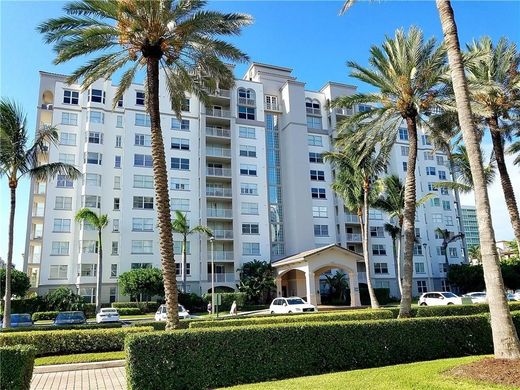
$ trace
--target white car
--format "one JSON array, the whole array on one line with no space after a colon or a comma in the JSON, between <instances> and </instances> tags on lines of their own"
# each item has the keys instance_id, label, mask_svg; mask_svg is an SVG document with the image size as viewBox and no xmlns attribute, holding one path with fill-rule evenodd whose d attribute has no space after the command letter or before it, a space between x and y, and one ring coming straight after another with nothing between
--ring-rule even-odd
<instances>
[{"instance_id":1,"label":"white car","mask_svg":"<svg viewBox=\"0 0 520 390\"><path fill-rule=\"evenodd\" d=\"M166 321L166 305L162 304L158 309L155 315L155 321ZM179 319L187 319L191 318L189 311L184 308L185 307L179 304L178 307L178 313Z\"/></svg>"},{"instance_id":2,"label":"white car","mask_svg":"<svg viewBox=\"0 0 520 390\"><path fill-rule=\"evenodd\" d=\"M271 314L301 313L304 312L316 312L319 310L313 305L309 304L302 299L298 297L290 297L286 298L278 298L274 299L270 306L269 310Z\"/></svg>"},{"instance_id":3,"label":"white car","mask_svg":"<svg viewBox=\"0 0 520 390\"><path fill-rule=\"evenodd\" d=\"M470 293L465 294L461 297L466 298L470 298L472 302L472 303L481 304L487 303L487 297L485 292L472 292Z\"/></svg>"},{"instance_id":4,"label":"white car","mask_svg":"<svg viewBox=\"0 0 520 390\"><path fill-rule=\"evenodd\" d=\"M120 316L116 308L102 308L98 314L97 312L96 318L96 322L98 323L115 322L119 322L120 320Z\"/></svg>"},{"instance_id":5,"label":"white car","mask_svg":"<svg viewBox=\"0 0 520 390\"><path fill-rule=\"evenodd\" d=\"M452 305L456 305L454 304L461 305L462 303L462 298L451 292L429 292L421 295L419 302L419 306L433 306Z\"/></svg>"}]
</instances>

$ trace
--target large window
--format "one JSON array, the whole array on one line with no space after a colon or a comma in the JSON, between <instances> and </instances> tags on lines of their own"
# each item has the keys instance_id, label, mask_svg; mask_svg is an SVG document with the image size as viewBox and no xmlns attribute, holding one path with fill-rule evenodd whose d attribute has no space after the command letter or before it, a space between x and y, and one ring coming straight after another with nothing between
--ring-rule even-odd
<instances>
[{"instance_id":1,"label":"large window","mask_svg":"<svg viewBox=\"0 0 520 390\"><path fill-rule=\"evenodd\" d=\"M134 166L139 167L148 167L146 168L152 167L152 156L150 155L138 154L134 154Z\"/></svg>"},{"instance_id":2,"label":"large window","mask_svg":"<svg viewBox=\"0 0 520 390\"><path fill-rule=\"evenodd\" d=\"M171 178L170 183L170 188L171 190L184 191L189 191L190 189L190 184L189 179L185 178Z\"/></svg>"},{"instance_id":3,"label":"large window","mask_svg":"<svg viewBox=\"0 0 520 390\"><path fill-rule=\"evenodd\" d=\"M326 190L323 188L311 188L311 197L315 199L326 199Z\"/></svg>"},{"instance_id":4,"label":"large window","mask_svg":"<svg viewBox=\"0 0 520 390\"><path fill-rule=\"evenodd\" d=\"M420 244L416 243L414 244L413 255L418 256L422 256L423 254L423 246Z\"/></svg>"},{"instance_id":5,"label":"large window","mask_svg":"<svg viewBox=\"0 0 520 390\"><path fill-rule=\"evenodd\" d=\"M246 195L258 195L258 188L257 184L251 183L241 183L241 194Z\"/></svg>"},{"instance_id":6,"label":"large window","mask_svg":"<svg viewBox=\"0 0 520 390\"><path fill-rule=\"evenodd\" d=\"M434 167L426 167L426 175L431 176L435 176L436 174L436 168Z\"/></svg>"},{"instance_id":7,"label":"large window","mask_svg":"<svg viewBox=\"0 0 520 390\"><path fill-rule=\"evenodd\" d=\"M370 235L371 237L382 238L384 237L384 228L381 226L370 226Z\"/></svg>"},{"instance_id":8,"label":"large window","mask_svg":"<svg viewBox=\"0 0 520 390\"><path fill-rule=\"evenodd\" d=\"M325 175L324 171L318 170L310 170L310 179L314 181L325 181Z\"/></svg>"},{"instance_id":9,"label":"large window","mask_svg":"<svg viewBox=\"0 0 520 390\"><path fill-rule=\"evenodd\" d=\"M67 279L68 270L68 266L66 265L51 265L50 268L49 279Z\"/></svg>"},{"instance_id":10,"label":"large window","mask_svg":"<svg viewBox=\"0 0 520 390\"><path fill-rule=\"evenodd\" d=\"M260 244L258 243L244 242L243 245L243 255L260 255Z\"/></svg>"},{"instance_id":11,"label":"large window","mask_svg":"<svg viewBox=\"0 0 520 390\"><path fill-rule=\"evenodd\" d=\"M454 247L450 248L449 249L449 256L452 258L457 258L458 256L458 252L457 248L452 248Z\"/></svg>"},{"instance_id":12,"label":"large window","mask_svg":"<svg viewBox=\"0 0 520 390\"><path fill-rule=\"evenodd\" d=\"M186 212L190 211L190 203L189 199L178 198L175 198L171 199L171 209L174 210L182 211Z\"/></svg>"},{"instance_id":13,"label":"large window","mask_svg":"<svg viewBox=\"0 0 520 390\"><path fill-rule=\"evenodd\" d=\"M144 146L148 147L151 146L151 135L145 134L141 134L137 133L136 135L135 133L135 140L134 144L137 146Z\"/></svg>"},{"instance_id":14,"label":"large window","mask_svg":"<svg viewBox=\"0 0 520 390\"><path fill-rule=\"evenodd\" d=\"M79 101L79 93L78 91L64 90L63 101L64 104L78 105Z\"/></svg>"},{"instance_id":15,"label":"large window","mask_svg":"<svg viewBox=\"0 0 520 390\"><path fill-rule=\"evenodd\" d=\"M77 138L76 134L72 133L62 132L60 134L60 140L59 140L61 145L65 145L74 146L76 145L76 138Z\"/></svg>"},{"instance_id":16,"label":"large window","mask_svg":"<svg viewBox=\"0 0 520 390\"><path fill-rule=\"evenodd\" d=\"M85 155L85 160L87 164L100 165L102 164L102 155L101 153L93 152L87 152Z\"/></svg>"},{"instance_id":17,"label":"large window","mask_svg":"<svg viewBox=\"0 0 520 390\"><path fill-rule=\"evenodd\" d=\"M426 283L426 281L422 280L418 280L417 282L416 280L418 292L419 294L426 293L428 291Z\"/></svg>"},{"instance_id":18,"label":"large window","mask_svg":"<svg viewBox=\"0 0 520 390\"><path fill-rule=\"evenodd\" d=\"M61 188L73 188L73 180L71 180L68 176L64 175L57 175L57 182L56 187Z\"/></svg>"},{"instance_id":19,"label":"large window","mask_svg":"<svg viewBox=\"0 0 520 390\"><path fill-rule=\"evenodd\" d=\"M322 147L323 145L323 141L321 136L312 135L308 135L308 145L311 146L318 146Z\"/></svg>"},{"instance_id":20,"label":"large window","mask_svg":"<svg viewBox=\"0 0 520 390\"><path fill-rule=\"evenodd\" d=\"M241 214L246 215L258 215L258 203L246 202L242 202L241 205Z\"/></svg>"},{"instance_id":21,"label":"large window","mask_svg":"<svg viewBox=\"0 0 520 390\"><path fill-rule=\"evenodd\" d=\"M100 111L90 111L88 118L90 123L96 123L103 124L104 122L104 113Z\"/></svg>"},{"instance_id":22,"label":"large window","mask_svg":"<svg viewBox=\"0 0 520 390\"><path fill-rule=\"evenodd\" d=\"M242 234L248 235L253 234L259 234L259 224L257 223L243 223L242 226Z\"/></svg>"},{"instance_id":23,"label":"large window","mask_svg":"<svg viewBox=\"0 0 520 390\"><path fill-rule=\"evenodd\" d=\"M67 241L54 241L52 242L51 251L51 255L68 255L69 253L69 242Z\"/></svg>"},{"instance_id":24,"label":"large window","mask_svg":"<svg viewBox=\"0 0 520 390\"><path fill-rule=\"evenodd\" d=\"M132 221L132 230L134 231L138 231L142 232L147 231L152 232L154 227L153 218L133 218Z\"/></svg>"},{"instance_id":25,"label":"large window","mask_svg":"<svg viewBox=\"0 0 520 390\"><path fill-rule=\"evenodd\" d=\"M385 245L381 244L373 244L372 247L372 254L375 255L386 255L386 249Z\"/></svg>"},{"instance_id":26,"label":"large window","mask_svg":"<svg viewBox=\"0 0 520 390\"><path fill-rule=\"evenodd\" d=\"M256 157L256 146L246 145L240 145L240 156L245 157Z\"/></svg>"},{"instance_id":27,"label":"large window","mask_svg":"<svg viewBox=\"0 0 520 390\"><path fill-rule=\"evenodd\" d=\"M425 268L425 264L423 263L414 263L415 269L415 273L418 274L424 274L426 273Z\"/></svg>"},{"instance_id":28,"label":"large window","mask_svg":"<svg viewBox=\"0 0 520 390\"><path fill-rule=\"evenodd\" d=\"M439 170L438 172L438 176L440 180L446 180L446 172L444 171Z\"/></svg>"},{"instance_id":29,"label":"large window","mask_svg":"<svg viewBox=\"0 0 520 390\"><path fill-rule=\"evenodd\" d=\"M111 264L111 267L110 278L117 278L118 274L118 265L116 264Z\"/></svg>"},{"instance_id":30,"label":"large window","mask_svg":"<svg viewBox=\"0 0 520 390\"><path fill-rule=\"evenodd\" d=\"M321 117L307 116L307 127L311 129L322 129L322 122Z\"/></svg>"},{"instance_id":31,"label":"large window","mask_svg":"<svg viewBox=\"0 0 520 390\"><path fill-rule=\"evenodd\" d=\"M75 156L74 154L60 153L59 154L59 162L62 163L73 165L75 165Z\"/></svg>"},{"instance_id":32,"label":"large window","mask_svg":"<svg viewBox=\"0 0 520 390\"><path fill-rule=\"evenodd\" d=\"M56 218L54 219L53 228L53 232L70 232L71 223L71 219L66 219Z\"/></svg>"},{"instance_id":33,"label":"large window","mask_svg":"<svg viewBox=\"0 0 520 390\"><path fill-rule=\"evenodd\" d=\"M171 128L172 130L185 131L189 131L190 129L190 121L186 119L183 119L179 121L177 118L172 118L171 121Z\"/></svg>"},{"instance_id":34,"label":"large window","mask_svg":"<svg viewBox=\"0 0 520 390\"><path fill-rule=\"evenodd\" d=\"M57 196L55 200L55 209L58 210L71 210L72 206L72 197L69 197Z\"/></svg>"},{"instance_id":35,"label":"large window","mask_svg":"<svg viewBox=\"0 0 520 390\"><path fill-rule=\"evenodd\" d=\"M78 115L79 114L75 113L62 112L62 117L61 124L66 125L77 125L78 123Z\"/></svg>"},{"instance_id":36,"label":"large window","mask_svg":"<svg viewBox=\"0 0 520 390\"><path fill-rule=\"evenodd\" d=\"M88 101L93 102L105 104L105 92L101 90L97 89L90 89L89 92L88 97Z\"/></svg>"},{"instance_id":37,"label":"large window","mask_svg":"<svg viewBox=\"0 0 520 390\"><path fill-rule=\"evenodd\" d=\"M132 240L131 245L131 253L136 254L152 254L153 252L153 240Z\"/></svg>"},{"instance_id":38,"label":"large window","mask_svg":"<svg viewBox=\"0 0 520 390\"><path fill-rule=\"evenodd\" d=\"M178 170L189 170L190 168L190 163L189 159L179 158L172 157L171 160L171 169Z\"/></svg>"},{"instance_id":39,"label":"large window","mask_svg":"<svg viewBox=\"0 0 520 390\"><path fill-rule=\"evenodd\" d=\"M174 241L174 255L181 255L182 253L182 249L183 241ZM187 255L191 254L191 245L190 241L187 241L186 244L186 253Z\"/></svg>"},{"instance_id":40,"label":"large window","mask_svg":"<svg viewBox=\"0 0 520 390\"><path fill-rule=\"evenodd\" d=\"M97 264L81 264L80 275L83 277L95 277L97 274Z\"/></svg>"},{"instance_id":41,"label":"large window","mask_svg":"<svg viewBox=\"0 0 520 390\"><path fill-rule=\"evenodd\" d=\"M136 105L139 105L144 106L145 104L145 93L143 92L137 91L136 94Z\"/></svg>"},{"instance_id":42,"label":"large window","mask_svg":"<svg viewBox=\"0 0 520 390\"><path fill-rule=\"evenodd\" d=\"M93 208L100 208L101 197L100 196L92 195L84 195L83 200L84 207Z\"/></svg>"},{"instance_id":43,"label":"large window","mask_svg":"<svg viewBox=\"0 0 520 390\"><path fill-rule=\"evenodd\" d=\"M251 120L255 120L255 113L256 109L252 107L238 106L238 117L241 119Z\"/></svg>"},{"instance_id":44,"label":"large window","mask_svg":"<svg viewBox=\"0 0 520 390\"><path fill-rule=\"evenodd\" d=\"M254 139L256 138L256 133L255 128L239 126L239 137L243 138Z\"/></svg>"},{"instance_id":45,"label":"large window","mask_svg":"<svg viewBox=\"0 0 520 390\"><path fill-rule=\"evenodd\" d=\"M442 214L436 213L435 213L431 215L432 221L434 223L439 224L443 222Z\"/></svg>"},{"instance_id":46,"label":"large window","mask_svg":"<svg viewBox=\"0 0 520 390\"><path fill-rule=\"evenodd\" d=\"M171 149L184 150L188 150L190 149L189 144L189 139L180 138L172 137L171 140Z\"/></svg>"},{"instance_id":47,"label":"large window","mask_svg":"<svg viewBox=\"0 0 520 390\"><path fill-rule=\"evenodd\" d=\"M240 164L240 173L241 175L250 176L256 176L257 174L257 169L256 165L248 164Z\"/></svg>"},{"instance_id":48,"label":"large window","mask_svg":"<svg viewBox=\"0 0 520 390\"><path fill-rule=\"evenodd\" d=\"M136 113L135 116L135 124L136 126L140 126L149 127L151 124L150 117L148 114L144 114Z\"/></svg>"},{"instance_id":49,"label":"large window","mask_svg":"<svg viewBox=\"0 0 520 390\"><path fill-rule=\"evenodd\" d=\"M133 199L133 208L138 209L153 209L153 197L141 196L134 196Z\"/></svg>"},{"instance_id":50,"label":"large window","mask_svg":"<svg viewBox=\"0 0 520 390\"><path fill-rule=\"evenodd\" d=\"M323 225L315 224L314 227L314 236L317 237L325 237L329 236L328 225Z\"/></svg>"},{"instance_id":51,"label":"large window","mask_svg":"<svg viewBox=\"0 0 520 390\"><path fill-rule=\"evenodd\" d=\"M133 183L133 187L136 188L146 188L153 189L154 187L153 176L147 175L134 175Z\"/></svg>"},{"instance_id":52,"label":"large window","mask_svg":"<svg viewBox=\"0 0 520 390\"><path fill-rule=\"evenodd\" d=\"M323 154L321 153L309 152L309 162L312 163L323 163Z\"/></svg>"},{"instance_id":53,"label":"large window","mask_svg":"<svg viewBox=\"0 0 520 390\"><path fill-rule=\"evenodd\" d=\"M443 210L447 211L451 210L451 202L449 201L444 200L442 201L443 209Z\"/></svg>"},{"instance_id":54,"label":"large window","mask_svg":"<svg viewBox=\"0 0 520 390\"><path fill-rule=\"evenodd\" d=\"M388 274L388 264L386 263L374 263L374 273L377 274Z\"/></svg>"},{"instance_id":55,"label":"large window","mask_svg":"<svg viewBox=\"0 0 520 390\"><path fill-rule=\"evenodd\" d=\"M313 206L312 209L313 213L313 217L318 218L325 218L328 216L327 207L325 206Z\"/></svg>"},{"instance_id":56,"label":"large window","mask_svg":"<svg viewBox=\"0 0 520 390\"><path fill-rule=\"evenodd\" d=\"M399 131L399 139L404 141L408 141L409 137L408 136L408 130L405 128L399 128L398 133Z\"/></svg>"},{"instance_id":57,"label":"large window","mask_svg":"<svg viewBox=\"0 0 520 390\"><path fill-rule=\"evenodd\" d=\"M114 167L117 168L121 168L121 157L120 155L116 155L115 157L114 155Z\"/></svg>"},{"instance_id":58,"label":"large window","mask_svg":"<svg viewBox=\"0 0 520 390\"><path fill-rule=\"evenodd\" d=\"M88 173L84 175L85 183L87 186L91 186L100 187L102 178L99 174Z\"/></svg>"}]
</instances>

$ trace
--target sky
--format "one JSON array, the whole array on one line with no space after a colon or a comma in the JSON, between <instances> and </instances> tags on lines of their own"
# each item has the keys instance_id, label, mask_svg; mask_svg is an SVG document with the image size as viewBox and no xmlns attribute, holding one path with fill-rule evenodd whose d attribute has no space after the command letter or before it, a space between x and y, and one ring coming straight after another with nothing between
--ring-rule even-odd
<instances>
[{"instance_id":1,"label":"sky","mask_svg":"<svg viewBox=\"0 0 520 390\"><path fill-rule=\"evenodd\" d=\"M442 41L442 31L434 1L359 1L342 17L337 15L342 3L335 1L210 1L207 7L225 12L239 12L251 14L256 22L244 30L242 35L229 39L249 56L252 61L267 63L292 68L294 76L306 83L307 90L317 90L329 80L357 85L362 92L368 90L367 86L349 77L346 61L351 60L366 65L370 46L380 44L387 35L393 35L395 30L402 27L406 29L413 25L420 27L428 38L433 36ZM40 70L65 74L72 72L84 60L76 60L65 64L53 65L54 54L51 46L45 44L35 28L46 19L62 15L63 1L18 1L0 0L0 96L16 100L26 111L29 131L34 133ZM462 46L486 34L495 41L503 35L520 46L520 1L452 1ZM13 259L18 269L22 268L27 218L29 184L26 180L21 182L18 188ZM497 240L512 239L513 235L499 182L497 179L489 190L495 231ZM2 178L0 182L0 257L5 259L7 254L7 226L9 211L9 192L6 180ZM516 190L516 197L520 200L520 168L511 164L512 159L508 159L511 180ZM237 64L235 76L242 78L248 64ZM473 194L463 196L463 204L474 204ZM486 137L483 148L490 151L490 141Z\"/></svg>"}]
</instances>

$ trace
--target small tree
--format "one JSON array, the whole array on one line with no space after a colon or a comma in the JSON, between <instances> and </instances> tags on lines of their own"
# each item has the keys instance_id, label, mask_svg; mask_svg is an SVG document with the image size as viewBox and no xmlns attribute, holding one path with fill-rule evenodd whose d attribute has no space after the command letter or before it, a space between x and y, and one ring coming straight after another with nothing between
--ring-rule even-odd
<instances>
[{"instance_id":1,"label":"small tree","mask_svg":"<svg viewBox=\"0 0 520 390\"><path fill-rule=\"evenodd\" d=\"M13 269L11 271L11 293L16 296L20 298L25 296L30 287L30 279L24 272ZM0 299L3 299L5 292L5 285L4 281L5 279L6 269L1 267L0 272Z\"/></svg>"},{"instance_id":2,"label":"small tree","mask_svg":"<svg viewBox=\"0 0 520 390\"><path fill-rule=\"evenodd\" d=\"M138 303L142 295L150 296L164 296L163 276L161 270L157 268L141 268L125 272L120 275L118 280L119 286L123 295L128 295L135 298Z\"/></svg>"},{"instance_id":3,"label":"small tree","mask_svg":"<svg viewBox=\"0 0 520 390\"><path fill-rule=\"evenodd\" d=\"M329 285L331 292L330 291L331 298L336 299L344 303L346 299L346 290L349 286L348 285L348 278L345 273L340 271L336 271L336 273L332 276L326 274L326 283Z\"/></svg>"},{"instance_id":4,"label":"small tree","mask_svg":"<svg viewBox=\"0 0 520 390\"><path fill-rule=\"evenodd\" d=\"M240 282L238 286L239 291L246 293L248 302L256 304L265 303L270 301L276 290L275 279L275 272L271 264L265 261L260 261L255 259L255 260L245 263L237 270L240 274Z\"/></svg>"},{"instance_id":5,"label":"small tree","mask_svg":"<svg viewBox=\"0 0 520 390\"><path fill-rule=\"evenodd\" d=\"M66 287L60 287L55 290L50 292L45 296L45 300L49 309L60 311L79 310L83 310L85 303L82 297L74 292L70 289Z\"/></svg>"}]
</instances>

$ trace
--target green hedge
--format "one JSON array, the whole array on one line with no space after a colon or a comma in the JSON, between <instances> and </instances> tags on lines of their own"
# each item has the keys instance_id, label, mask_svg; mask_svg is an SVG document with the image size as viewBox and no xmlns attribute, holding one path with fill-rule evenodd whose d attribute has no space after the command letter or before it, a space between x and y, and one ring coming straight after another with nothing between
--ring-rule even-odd
<instances>
[{"instance_id":1,"label":"green hedge","mask_svg":"<svg viewBox=\"0 0 520 390\"><path fill-rule=\"evenodd\" d=\"M229 311L233 302L236 301L238 308L240 308L245 305L246 299L247 298L246 293L238 292L231 293L218 293L222 298L222 303L219 307L219 311ZM208 293L203 295L203 298L206 303L210 303L212 294Z\"/></svg>"},{"instance_id":2,"label":"green hedge","mask_svg":"<svg viewBox=\"0 0 520 390\"><path fill-rule=\"evenodd\" d=\"M33 322L39 321L42 320L54 320L58 314L60 312L58 311L47 311L45 312L36 312L32 314L32 318Z\"/></svg>"},{"instance_id":3,"label":"green hedge","mask_svg":"<svg viewBox=\"0 0 520 390\"><path fill-rule=\"evenodd\" d=\"M131 335L124 341L127 354L127 378L131 390L159 389L201 389L223 387L232 385L340 371L398 364L426 360L493 353L493 346L488 315L477 316L348 322L304 323L211 329L193 329L175 332L157 332L147 335ZM520 313L515 313L515 326L520 329Z\"/></svg>"},{"instance_id":4,"label":"green hedge","mask_svg":"<svg viewBox=\"0 0 520 390\"><path fill-rule=\"evenodd\" d=\"M0 333L24 332L35 331L43 331L62 330L71 329L69 330L88 329L94 329L117 328L121 328L123 323L117 322L112 323L98 323L75 325L66 325L62 326L50 325L40 325L28 327L22 327L1 329Z\"/></svg>"},{"instance_id":5,"label":"green hedge","mask_svg":"<svg viewBox=\"0 0 520 390\"><path fill-rule=\"evenodd\" d=\"M153 327L155 331L163 331L165 330L166 322L164 321L137 321L132 324L132 326L136 327L149 326ZM187 329L189 328L189 324L193 322L205 322L204 320L192 319L181 319L179 322L179 329Z\"/></svg>"},{"instance_id":6,"label":"green hedge","mask_svg":"<svg viewBox=\"0 0 520 390\"><path fill-rule=\"evenodd\" d=\"M137 315L146 314L144 313L143 313L142 309L138 308L117 308L119 315L124 316L133 315Z\"/></svg>"},{"instance_id":7,"label":"green hedge","mask_svg":"<svg viewBox=\"0 0 520 390\"><path fill-rule=\"evenodd\" d=\"M16 346L0 347L0 390L29 390L34 366L35 355L36 351L34 347L21 345L14 345Z\"/></svg>"},{"instance_id":8,"label":"green hedge","mask_svg":"<svg viewBox=\"0 0 520 390\"><path fill-rule=\"evenodd\" d=\"M485 313L489 312L489 306L486 304L472 304L470 305L463 305L429 306L419 306L416 311L416 317L452 316L463 315L471 315L476 314ZM509 307L511 311L520 310L520 302L510 302Z\"/></svg>"},{"instance_id":9,"label":"green hedge","mask_svg":"<svg viewBox=\"0 0 520 390\"><path fill-rule=\"evenodd\" d=\"M124 308L137 308L141 310L140 314L144 314L154 312L156 312L158 308L160 305L160 303L153 301L147 301L143 302L114 302L112 303L112 307L117 309Z\"/></svg>"},{"instance_id":10,"label":"green hedge","mask_svg":"<svg viewBox=\"0 0 520 390\"><path fill-rule=\"evenodd\" d=\"M127 327L118 329L96 329L74 330L39 331L25 332L17 332L0 334L0 346L27 345L33 345L36 349L36 356L57 355L94 352L106 352L123 350L125 336L134 333L149 332L154 329L151 327Z\"/></svg>"},{"instance_id":11,"label":"green hedge","mask_svg":"<svg viewBox=\"0 0 520 390\"><path fill-rule=\"evenodd\" d=\"M361 310L343 311L323 313L284 315L275 315L267 317L261 317L257 318L253 317L221 320L205 321L194 321L190 323L189 328L207 328L233 326L242 326L257 325L276 324L299 323L317 322L340 321L370 320L383 319L390 319L394 317L391 311L382 309L376 310L370 310Z\"/></svg>"}]
</instances>

